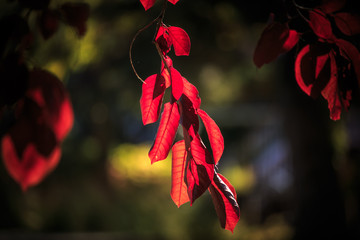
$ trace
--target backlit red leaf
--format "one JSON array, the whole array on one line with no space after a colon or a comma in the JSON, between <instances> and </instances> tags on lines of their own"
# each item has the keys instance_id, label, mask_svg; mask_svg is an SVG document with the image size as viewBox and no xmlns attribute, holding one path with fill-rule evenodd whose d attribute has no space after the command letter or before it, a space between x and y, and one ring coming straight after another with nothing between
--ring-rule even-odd
<instances>
[{"instance_id":1,"label":"backlit red leaf","mask_svg":"<svg viewBox=\"0 0 360 240\"><path fill-rule=\"evenodd\" d=\"M171 68L170 70L171 82L171 88L173 97L177 100L182 96L183 92L183 80L181 75L175 68Z\"/></svg>"},{"instance_id":2,"label":"backlit red leaf","mask_svg":"<svg viewBox=\"0 0 360 240\"><path fill-rule=\"evenodd\" d=\"M175 5L179 0L168 0L169 2Z\"/></svg>"},{"instance_id":3,"label":"backlit red leaf","mask_svg":"<svg viewBox=\"0 0 360 240\"><path fill-rule=\"evenodd\" d=\"M167 66L167 68L165 65L162 60L161 65L161 75L164 77L165 81L165 87L167 88L171 86L171 81L170 74L168 70L171 70L169 69L173 68L173 64L171 58L169 56L165 55L164 58L165 62Z\"/></svg>"},{"instance_id":4,"label":"backlit red leaf","mask_svg":"<svg viewBox=\"0 0 360 240\"><path fill-rule=\"evenodd\" d=\"M194 133L192 128L190 128L189 134L191 137L189 157L187 161L186 172L186 182L188 189L188 195L190 199L191 204L200 196L204 193L209 186L214 176L214 161L210 153L205 146L197 133Z\"/></svg>"},{"instance_id":5,"label":"backlit red leaf","mask_svg":"<svg viewBox=\"0 0 360 240\"><path fill-rule=\"evenodd\" d=\"M164 104L164 108L156 136L154 143L150 150L149 155L150 160L151 158L151 163L158 162L156 161L164 160L167 156L170 150L177 132L180 117L177 102L173 103L168 103Z\"/></svg>"},{"instance_id":6,"label":"backlit red leaf","mask_svg":"<svg viewBox=\"0 0 360 240\"><path fill-rule=\"evenodd\" d=\"M160 110L163 99L165 88L165 80L163 76L158 74L154 74L146 79L142 86L142 94L140 100L140 105L142 116L142 120L144 125L152 123L158 120L160 114Z\"/></svg>"},{"instance_id":7,"label":"backlit red leaf","mask_svg":"<svg viewBox=\"0 0 360 240\"><path fill-rule=\"evenodd\" d=\"M299 34L294 30L290 30L288 26L285 24L277 22L272 22L265 28L258 42L254 53L253 60L256 66L259 68L264 64L269 63L277 58L281 54L286 52L292 49L297 43L299 38Z\"/></svg>"},{"instance_id":8,"label":"backlit red leaf","mask_svg":"<svg viewBox=\"0 0 360 240\"><path fill-rule=\"evenodd\" d=\"M196 111L194 107L194 105L189 98L185 95L183 95L180 99L179 103L180 109L181 117L180 121L183 127L184 127L188 132L191 127L194 129L194 132L198 132L199 128L199 119Z\"/></svg>"},{"instance_id":9,"label":"backlit red leaf","mask_svg":"<svg viewBox=\"0 0 360 240\"><path fill-rule=\"evenodd\" d=\"M185 144L184 140L180 140L182 141L176 142L172 148L172 180L171 195L172 199L177 206L179 207L183 204L189 201L189 199L187 191L187 187L184 180L185 175L186 157L186 153Z\"/></svg>"},{"instance_id":10,"label":"backlit red leaf","mask_svg":"<svg viewBox=\"0 0 360 240\"><path fill-rule=\"evenodd\" d=\"M194 85L189 82L183 77L183 85L184 89L183 90L183 94L188 97L191 102L192 102L194 110L195 109L199 109L199 108L201 104L201 98L199 97L199 93L197 89Z\"/></svg>"},{"instance_id":11,"label":"backlit red leaf","mask_svg":"<svg viewBox=\"0 0 360 240\"><path fill-rule=\"evenodd\" d=\"M316 10L309 11L309 17L310 19L309 24L312 29L317 36L321 38L326 39L328 40L333 38L333 34L330 21L329 20L326 16L325 13L319 10L315 9Z\"/></svg>"},{"instance_id":12,"label":"backlit red leaf","mask_svg":"<svg viewBox=\"0 0 360 240\"><path fill-rule=\"evenodd\" d=\"M216 174L209 188L209 191L211 195L216 212L220 221L222 227L233 232L234 229L240 218L240 209L236 199L236 195L233 189L234 189L228 180L220 174Z\"/></svg>"},{"instance_id":13,"label":"backlit red leaf","mask_svg":"<svg viewBox=\"0 0 360 240\"><path fill-rule=\"evenodd\" d=\"M156 1L157 0L140 0L140 1L144 8L146 10L150 9L154 4Z\"/></svg>"},{"instance_id":14,"label":"backlit red leaf","mask_svg":"<svg viewBox=\"0 0 360 240\"><path fill-rule=\"evenodd\" d=\"M181 28L172 26L167 29L170 37L171 37L174 48L175 54L177 56L186 55L187 57L190 53L191 44L190 39L187 33Z\"/></svg>"},{"instance_id":15,"label":"backlit red leaf","mask_svg":"<svg viewBox=\"0 0 360 240\"><path fill-rule=\"evenodd\" d=\"M221 157L224 149L224 141L223 137L219 128L213 119L204 111L200 109L196 112L198 112L198 114L202 120L206 129L209 139L211 147L213 154L215 164L217 164Z\"/></svg>"},{"instance_id":16,"label":"backlit red leaf","mask_svg":"<svg viewBox=\"0 0 360 240\"><path fill-rule=\"evenodd\" d=\"M313 44L311 45L306 45L298 54L295 63L295 74L296 80L301 89L307 94L314 97L318 97L327 84L330 80L331 76L331 65L329 57L330 47L326 44Z\"/></svg>"},{"instance_id":17,"label":"backlit red leaf","mask_svg":"<svg viewBox=\"0 0 360 240\"><path fill-rule=\"evenodd\" d=\"M335 22L337 26L345 35L352 36L358 34L360 34L360 16L358 15L353 14L344 12L341 12L334 15Z\"/></svg>"}]
</instances>

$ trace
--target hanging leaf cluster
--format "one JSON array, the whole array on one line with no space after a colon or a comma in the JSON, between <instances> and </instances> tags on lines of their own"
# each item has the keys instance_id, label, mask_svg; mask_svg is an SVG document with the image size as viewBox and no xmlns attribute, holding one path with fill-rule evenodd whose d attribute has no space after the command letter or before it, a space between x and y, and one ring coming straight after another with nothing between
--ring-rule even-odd
<instances>
[{"instance_id":1,"label":"hanging leaf cluster","mask_svg":"<svg viewBox=\"0 0 360 240\"><path fill-rule=\"evenodd\" d=\"M352 97L353 91L358 91L360 80L360 57L358 41L360 33L360 15L348 4L346 0L323 0L320 5L308 7L297 5L295 1L292 1L293 12L296 12L292 17L289 10L290 18L275 20L273 15L271 21L264 30L257 44L254 54L254 64L259 67L274 60L281 54L289 51L296 46L300 46L300 51L296 52L295 69L295 77L299 86L306 94L315 98L321 95L327 102L330 113L331 120L339 120L341 115L342 110L348 111Z\"/></svg>"},{"instance_id":2,"label":"hanging leaf cluster","mask_svg":"<svg viewBox=\"0 0 360 240\"><path fill-rule=\"evenodd\" d=\"M37 29L45 39L52 38L61 22L74 28L80 37L84 35L86 30L86 21L89 15L89 5L82 3L65 3L54 9L49 8L50 0L17 0L18 7L26 12L26 16L16 13L5 16L0 19L0 28L2 32L0 39L0 74L1 78L0 101L1 144L2 158L6 168L10 175L21 187L24 191L30 187L37 184L50 172L57 166L61 155L61 144L73 126L73 111L69 96L62 82L53 74L38 67L31 67L26 58L29 49L33 44L33 35L35 30L31 30L28 23L29 14L35 14L37 21Z\"/></svg>"},{"instance_id":3,"label":"hanging leaf cluster","mask_svg":"<svg viewBox=\"0 0 360 240\"><path fill-rule=\"evenodd\" d=\"M153 40L161 59L161 72L150 76L143 82L140 103L143 125L151 124L159 120L159 127L153 144L149 152L149 157L152 163L166 159L171 149L172 152L172 174L171 197L175 204L179 207L183 204L188 202L192 205L205 191L209 190L222 227L229 230L233 231L240 217L240 210L236 198L235 190L228 180L215 169L222 155L224 148L224 140L220 130L216 123L205 111L200 108L201 102L197 88L192 84L175 68L172 60L168 54L172 48L176 56L189 56L191 45L189 36L181 27L167 26L163 23L163 14L156 19L157 29ZM200 119L204 124L210 144L211 150L204 144L199 134ZM155 1L140 0L146 10L153 6ZM182 131L184 139L174 143L179 126ZM170 100L163 104L165 91L170 91ZM174 4L179 1L168 1ZM166 6L166 1L163 8L164 13Z\"/></svg>"}]
</instances>

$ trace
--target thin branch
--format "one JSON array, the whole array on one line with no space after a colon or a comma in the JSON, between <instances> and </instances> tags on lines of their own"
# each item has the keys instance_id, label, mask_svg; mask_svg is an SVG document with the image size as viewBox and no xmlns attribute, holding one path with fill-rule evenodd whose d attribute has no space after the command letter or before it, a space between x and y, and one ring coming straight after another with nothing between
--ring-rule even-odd
<instances>
[{"instance_id":1,"label":"thin branch","mask_svg":"<svg viewBox=\"0 0 360 240\"><path fill-rule=\"evenodd\" d=\"M141 33L152 25L156 22L159 21L159 17L156 18L144 27L137 31L137 32L134 36L130 44L129 51L129 58L131 66L135 74L140 81L146 84L145 82L138 74L133 63L132 56L132 48L135 40L138 36Z\"/></svg>"}]
</instances>

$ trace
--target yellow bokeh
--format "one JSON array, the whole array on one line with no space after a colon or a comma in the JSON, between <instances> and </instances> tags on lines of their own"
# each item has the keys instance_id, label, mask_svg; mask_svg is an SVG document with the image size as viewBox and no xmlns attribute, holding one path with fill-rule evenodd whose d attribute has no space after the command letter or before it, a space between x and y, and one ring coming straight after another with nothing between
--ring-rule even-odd
<instances>
[{"instance_id":1,"label":"yellow bokeh","mask_svg":"<svg viewBox=\"0 0 360 240\"><path fill-rule=\"evenodd\" d=\"M110 176L114 177L120 180L131 181L137 183L144 183L157 182L162 180L165 178L170 178L171 174L171 155L168 156L167 159L151 164L148 154L151 145L147 144L128 144L122 144L115 148L110 156L109 163L109 170Z\"/></svg>"}]
</instances>

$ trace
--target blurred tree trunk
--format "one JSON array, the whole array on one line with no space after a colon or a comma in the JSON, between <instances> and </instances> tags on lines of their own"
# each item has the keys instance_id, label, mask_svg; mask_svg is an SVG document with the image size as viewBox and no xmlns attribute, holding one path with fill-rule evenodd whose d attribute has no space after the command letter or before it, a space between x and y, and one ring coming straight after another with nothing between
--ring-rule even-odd
<instances>
[{"instance_id":1,"label":"blurred tree trunk","mask_svg":"<svg viewBox=\"0 0 360 240\"><path fill-rule=\"evenodd\" d=\"M346 234L346 224L344 207L344 203L332 161L334 156L334 151L331 139L330 124L332 120L330 120L326 102L321 100L321 98L314 100L301 91L294 78L294 66L293 57L289 54L284 65L286 68L283 81L281 82L285 115L285 127L291 147L293 165L295 210L294 214L294 239L347 239Z\"/></svg>"}]
</instances>

